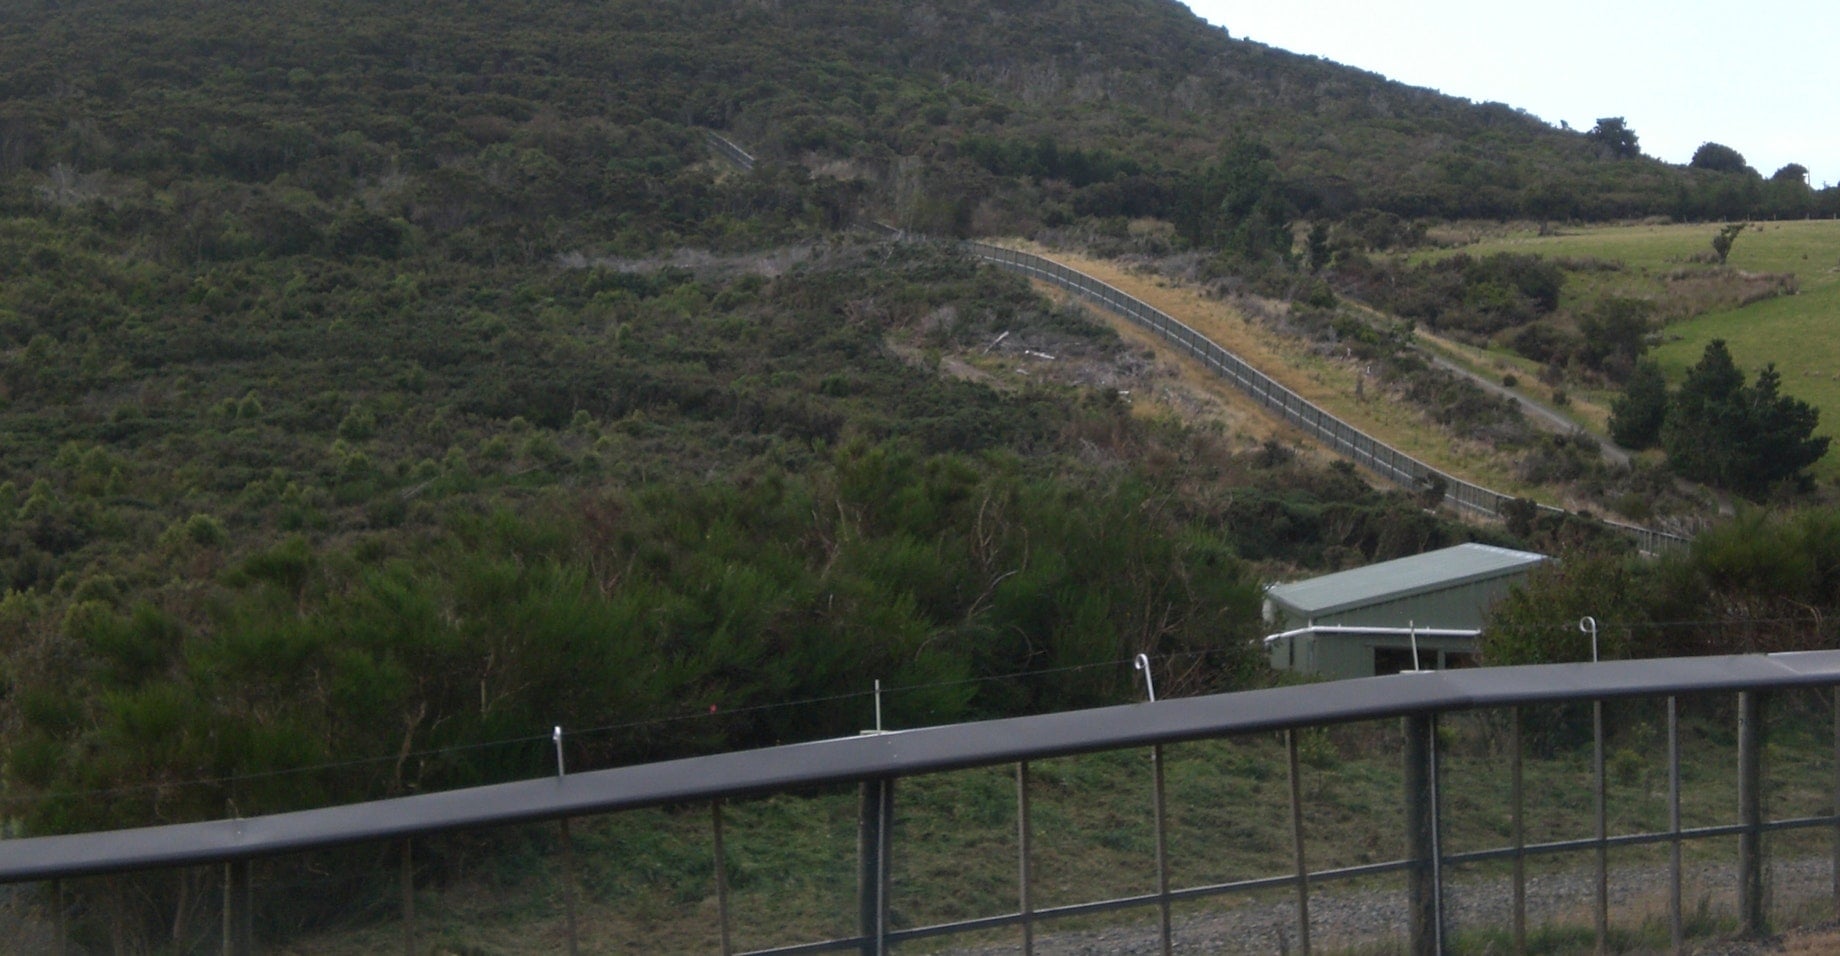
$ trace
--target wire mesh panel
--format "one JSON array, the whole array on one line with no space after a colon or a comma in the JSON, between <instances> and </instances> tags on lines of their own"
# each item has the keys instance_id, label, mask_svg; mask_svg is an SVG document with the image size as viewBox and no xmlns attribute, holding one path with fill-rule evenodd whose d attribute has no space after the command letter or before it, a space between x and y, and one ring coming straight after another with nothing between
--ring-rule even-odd
<instances>
[{"instance_id":1,"label":"wire mesh panel","mask_svg":"<svg viewBox=\"0 0 1840 956\"><path fill-rule=\"evenodd\" d=\"M418 951L447 951L469 946L505 950L539 948L551 952L569 952L571 937L579 943L601 938L601 932L583 932L579 880L572 879L560 828L555 822L418 838L411 845L414 930ZM393 897L400 907L403 890L401 845L379 855L379 867L395 870Z\"/></svg>"},{"instance_id":2,"label":"wire mesh panel","mask_svg":"<svg viewBox=\"0 0 1840 956\"><path fill-rule=\"evenodd\" d=\"M1094 902L1152 895L1157 888L1152 753L1144 748L1031 762L1031 780L1033 897L1037 911ZM1153 909L1137 909L1113 918L1138 924L1154 917Z\"/></svg>"},{"instance_id":3,"label":"wire mesh panel","mask_svg":"<svg viewBox=\"0 0 1840 956\"><path fill-rule=\"evenodd\" d=\"M1840 781L1840 768L1836 768L1836 718L1832 691L1803 688L1769 695L1764 766L1764 813L1767 821L1805 821L1832 814ZM1765 837L1768 918L1772 927L1807 925L1835 918L1834 866L1837 828L1829 824L1774 830Z\"/></svg>"},{"instance_id":4,"label":"wire mesh panel","mask_svg":"<svg viewBox=\"0 0 1840 956\"><path fill-rule=\"evenodd\" d=\"M713 814L708 804L697 803L570 819L565 833L560 823L544 824L556 850L550 864L556 892L563 894L561 915L566 922L572 902L582 952L684 951L719 952L723 918L714 854Z\"/></svg>"},{"instance_id":5,"label":"wire mesh panel","mask_svg":"<svg viewBox=\"0 0 1840 956\"><path fill-rule=\"evenodd\" d=\"M219 867L190 867L160 871L29 884L0 891L0 916L18 917L0 937L0 952L26 954L57 953L61 944L66 952L165 953L216 952L222 945L224 896Z\"/></svg>"},{"instance_id":6,"label":"wire mesh panel","mask_svg":"<svg viewBox=\"0 0 1840 956\"><path fill-rule=\"evenodd\" d=\"M0 926L12 927L10 934L0 935L0 953L58 953L60 933L65 931L60 922L68 918L62 911L62 881L45 881L37 883L25 883L0 887Z\"/></svg>"},{"instance_id":7,"label":"wire mesh panel","mask_svg":"<svg viewBox=\"0 0 1840 956\"><path fill-rule=\"evenodd\" d=\"M895 851L890 862L890 921L896 929L942 924L1018 913L1020 905L1016 775L1013 767L993 767L907 778L901 782L895 805Z\"/></svg>"},{"instance_id":8,"label":"wire mesh panel","mask_svg":"<svg viewBox=\"0 0 1840 956\"><path fill-rule=\"evenodd\" d=\"M857 786L815 788L805 792L724 803L724 826L733 941L737 952L856 936L859 930L859 842L864 800ZM903 794L898 784L894 796L897 809Z\"/></svg>"}]
</instances>

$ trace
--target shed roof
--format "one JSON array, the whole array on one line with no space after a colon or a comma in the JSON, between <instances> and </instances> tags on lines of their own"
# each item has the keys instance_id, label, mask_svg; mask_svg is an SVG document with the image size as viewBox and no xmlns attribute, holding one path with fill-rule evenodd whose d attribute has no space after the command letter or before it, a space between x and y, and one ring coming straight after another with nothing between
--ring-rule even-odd
<instances>
[{"instance_id":1,"label":"shed roof","mask_svg":"<svg viewBox=\"0 0 1840 956\"><path fill-rule=\"evenodd\" d=\"M1547 559L1544 555L1472 543L1465 544L1291 583L1271 586L1265 593L1270 600L1302 616L1315 617L1524 572Z\"/></svg>"}]
</instances>

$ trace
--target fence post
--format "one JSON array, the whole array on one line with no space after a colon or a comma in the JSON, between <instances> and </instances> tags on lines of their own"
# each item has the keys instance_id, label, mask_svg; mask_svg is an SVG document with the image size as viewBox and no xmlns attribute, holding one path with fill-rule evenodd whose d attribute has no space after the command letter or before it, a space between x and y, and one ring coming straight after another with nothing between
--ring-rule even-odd
<instances>
[{"instance_id":1,"label":"fence post","mask_svg":"<svg viewBox=\"0 0 1840 956\"><path fill-rule=\"evenodd\" d=\"M58 956L66 956L69 951L68 942L67 906L65 885L63 879L55 879L53 883L53 904L55 908L54 929L54 953Z\"/></svg>"},{"instance_id":2,"label":"fence post","mask_svg":"<svg viewBox=\"0 0 1840 956\"><path fill-rule=\"evenodd\" d=\"M886 950L888 872L889 855L892 833L893 780L884 778L862 782L859 823L859 936L863 939L860 952L866 956L883 956Z\"/></svg>"},{"instance_id":3,"label":"fence post","mask_svg":"<svg viewBox=\"0 0 1840 956\"><path fill-rule=\"evenodd\" d=\"M1152 747L1155 842L1159 904L1161 953L1165 956L1170 956L1173 950L1170 878L1167 849L1165 772L1162 745ZM1150 677L1146 669L1146 681Z\"/></svg>"},{"instance_id":4,"label":"fence post","mask_svg":"<svg viewBox=\"0 0 1840 956\"><path fill-rule=\"evenodd\" d=\"M1017 806L1018 822L1019 913L1021 920L1023 947L1023 956L1033 956L1034 950L1032 886L1032 842L1031 805L1029 793L1029 764L1025 761L1016 765Z\"/></svg>"},{"instance_id":5,"label":"fence post","mask_svg":"<svg viewBox=\"0 0 1840 956\"><path fill-rule=\"evenodd\" d=\"M1511 817L1515 854L1512 862L1514 951L1521 954L1527 952L1526 923L1526 854L1524 777L1523 722L1522 709L1518 706L1511 709Z\"/></svg>"},{"instance_id":6,"label":"fence post","mask_svg":"<svg viewBox=\"0 0 1840 956\"><path fill-rule=\"evenodd\" d=\"M1669 904L1670 937L1673 950L1677 954L1685 952L1684 935L1681 788L1679 722L1679 701L1677 696L1668 696L1667 701L1667 716L1669 784L1670 873Z\"/></svg>"},{"instance_id":7,"label":"fence post","mask_svg":"<svg viewBox=\"0 0 1840 956\"><path fill-rule=\"evenodd\" d=\"M1406 823L1406 856L1411 865L1408 871L1408 902L1409 952L1416 956L1438 956L1442 953L1441 896L1438 861L1438 798L1436 778L1436 720L1434 714L1423 713L1404 717L1404 776Z\"/></svg>"},{"instance_id":8,"label":"fence post","mask_svg":"<svg viewBox=\"0 0 1840 956\"><path fill-rule=\"evenodd\" d=\"M405 956L416 956L416 929L412 840L405 838L401 844L400 885Z\"/></svg>"},{"instance_id":9,"label":"fence post","mask_svg":"<svg viewBox=\"0 0 1840 956\"><path fill-rule=\"evenodd\" d=\"M563 863L563 888L567 943L570 956L576 956L579 952L579 941L576 897L577 893L577 882L569 817L562 817L559 822L560 847Z\"/></svg>"},{"instance_id":10,"label":"fence post","mask_svg":"<svg viewBox=\"0 0 1840 956\"><path fill-rule=\"evenodd\" d=\"M1602 700L1593 700L1593 787L1595 847L1594 854L1594 919L1596 951L1600 956L1608 952L1608 865L1607 784L1605 770L1605 738Z\"/></svg>"},{"instance_id":11,"label":"fence post","mask_svg":"<svg viewBox=\"0 0 1840 956\"><path fill-rule=\"evenodd\" d=\"M1305 853L1305 831L1302 804L1297 728L1290 728L1285 731L1289 776L1289 790L1298 913L1298 939L1302 956L1311 956L1308 871Z\"/></svg>"},{"instance_id":12,"label":"fence post","mask_svg":"<svg viewBox=\"0 0 1840 956\"><path fill-rule=\"evenodd\" d=\"M1762 842L1763 805L1761 788L1763 697L1759 691L1741 691L1739 697L1738 757L1739 813L1742 830L1739 837L1739 916L1742 935L1753 937L1764 935L1767 925L1763 875Z\"/></svg>"},{"instance_id":13,"label":"fence post","mask_svg":"<svg viewBox=\"0 0 1840 956\"><path fill-rule=\"evenodd\" d=\"M225 864L225 894L223 914L223 956L253 956L254 951L250 865L249 860L236 860Z\"/></svg>"},{"instance_id":14,"label":"fence post","mask_svg":"<svg viewBox=\"0 0 1840 956\"><path fill-rule=\"evenodd\" d=\"M721 956L730 956L732 948L724 834L723 805L720 798L711 802L714 859L713 865L717 899L720 950Z\"/></svg>"}]
</instances>

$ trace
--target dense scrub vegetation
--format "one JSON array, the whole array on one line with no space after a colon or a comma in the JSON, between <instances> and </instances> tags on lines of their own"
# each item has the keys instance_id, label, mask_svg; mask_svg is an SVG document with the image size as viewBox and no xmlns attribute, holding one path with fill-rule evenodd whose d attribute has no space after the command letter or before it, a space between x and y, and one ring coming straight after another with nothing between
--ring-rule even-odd
<instances>
[{"instance_id":1,"label":"dense scrub vegetation","mask_svg":"<svg viewBox=\"0 0 1840 956\"><path fill-rule=\"evenodd\" d=\"M1419 550L1457 537L1406 497L1377 495L1344 471L1317 473L1259 448L1235 453L1226 437L1138 417L1122 400L1043 387L1007 392L938 373L927 355L971 348L1007 331L1060 350L1122 348L1106 329L1041 302L1022 284L934 248L829 242L774 278L770 255L711 261L700 270L452 265L424 251L391 260L320 253L210 263L187 280L106 251L120 239L74 216L58 234L15 219L15 261L39 263L32 281L8 285L6 305L24 334L5 376L10 445L1 476L8 804L35 829L63 829L265 810L531 774L529 748L453 750L562 726L637 728L580 740L582 766L851 731L861 707L756 710L885 679L894 721L925 722L1115 700L1129 674L1116 666L1019 684L982 678L1175 654L1193 690L1249 680L1258 598L1250 559L1332 565ZM393 755L296 776L250 775ZM713 707L729 718L653 724ZM84 795L124 788L134 796L100 802Z\"/></svg>"},{"instance_id":2,"label":"dense scrub vegetation","mask_svg":"<svg viewBox=\"0 0 1840 956\"><path fill-rule=\"evenodd\" d=\"M1817 508L1786 514L1752 509L1695 537L1691 550L1655 561L1582 549L1538 569L1528 583L1495 608L1483 637L1485 659L1491 664L1539 663L1590 659L1589 637L1576 627L1581 616L1592 615L1600 624L1600 651L1605 658L1772 652L1832 648L1836 640L1833 622L1840 603L1840 510Z\"/></svg>"}]
</instances>

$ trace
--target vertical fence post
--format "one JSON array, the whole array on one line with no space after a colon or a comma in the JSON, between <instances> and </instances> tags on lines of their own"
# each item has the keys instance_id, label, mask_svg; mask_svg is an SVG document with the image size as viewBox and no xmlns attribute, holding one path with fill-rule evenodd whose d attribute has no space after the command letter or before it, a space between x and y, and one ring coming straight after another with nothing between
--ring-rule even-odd
<instances>
[{"instance_id":1,"label":"vertical fence post","mask_svg":"<svg viewBox=\"0 0 1840 956\"><path fill-rule=\"evenodd\" d=\"M724 956L729 956L732 952L726 859L724 836L724 824L721 799L711 801L714 859L713 866L717 898L720 953Z\"/></svg>"},{"instance_id":2,"label":"vertical fence post","mask_svg":"<svg viewBox=\"0 0 1840 956\"><path fill-rule=\"evenodd\" d=\"M1515 853L1512 859L1513 903L1513 940L1516 954L1527 952L1526 927L1526 908L1525 835L1522 721L1522 709L1516 707L1511 709L1511 808L1513 837Z\"/></svg>"},{"instance_id":3,"label":"vertical fence post","mask_svg":"<svg viewBox=\"0 0 1840 956\"><path fill-rule=\"evenodd\" d=\"M401 846L400 885L404 947L405 956L416 956L416 926L412 840L404 839Z\"/></svg>"},{"instance_id":4,"label":"vertical fence post","mask_svg":"<svg viewBox=\"0 0 1840 956\"><path fill-rule=\"evenodd\" d=\"M1834 797L1833 812L1835 816L1834 844L1833 849L1832 887L1835 918L1840 919L1840 685L1832 689L1833 695L1834 769Z\"/></svg>"},{"instance_id":5,"label":"vertical fence post","mask_svg":"<svg viewBox=\"0 0 1840 956\"><path fill-rule=\"evenodd\" d=\"M892 824L893 779L883 778L862 782L859 823L859 935L863 940L860 951L866 956L883 956L886 950L889 878L888 869Z\"/></svg>"},{"instance_id":6,"label":"vertical fence post","mask_svg":"<svg viewBox=\"0 0 1840 956\"><path fill-rule=\"evenodd\" d=\"M66 890L62 879L53 880L54 930L54 952L59 956L65 956L68 952L68 935Z\"/></svg>"},{"instance_id":7,"label":"vertical fence post","mask_svg":"<svg viewBox=\"0 0 1840 956\"><path fill-rule=\"evenodd\" d=\"M1684 922L1683 899L1681 788L1678 701L1676 695L1667 698L1667 719L1669 779L1670 861L1669 907L1671 943L1676 954L1684 953Z\"/></svg>"},{"instance_id":8,"label":"vertical fence post","mask_svg":"<svg viewBox=\"0 0 1840 956\"><path fill-rule=\"evenodd\" d=\"M1594 902L1595 952L1602 956L1608 952L1607 799L1604 747L1603 701L1593 700L1593 770L1595 841Z\"/></svg>"},{"instance_id":9,"label":"vertical fence post","mask_svg":"<svg viewBox=\"0 0 1840 956\"><path fill-rule=\"evenodd\" d=\"M1763 801L1761 792L1763 703L1759 691L1742 691L1739 695L1738 757L1739 813L1742 830L1739 837L1739 915L1741 932L1746 936L1756 937L1764 934L1766 927L1762 850Z\"/></svg>"},{"instance_id":10,"label":"vertical fence post","mask_svg":"<svg viewBox=\"0 0 1840 956\"><path fill-rule=\"evenodd\" d=\"M569 817L562 817L559 822L559 831L564 871L563 875L566 930L569 956L576 956L579 952L577 908L577 883L572 846L572 836Z\"/></svg>"},{"instance_id":11,"label":"vertical fence post","mask_svg":"<svg viewBox=\"0 0 1840 956\"><path fill-rule=\"evenodd\" d=\"M1289 773L1289 789L1298 914L1298 934L1300 950L1303 956L1311 956L1308 872L1305 851L1297 729L1292 727L1286 731Z\"/></svg>"},{"instance_id":12,"label":"vertical fence post","mask_svg":"<svg viewBox=\"0 0 1840 956\"><path fill-rule=\"evenodd\" d=\"M225 863L225 876L223 920L223 956L253 956L254 951L250 865L249 860L237 860Z\"/></svg>"},{"instance_id":13,"label":"vertical fence post","mask_svg":"<svg viewBox=\"0 0 1840 956\"><path fill-rule=\"evenodd\" d=\"M1032 835L1029 787L1029 764L1025 761L1016 765L1018 828L1018 844L1019 914L1021 918L1023 945L1023 956L1033 956L1032 883Z\"/></svg>"},{"instance_id":14,"label":"vertical fence post","mask_svg":"<svg viewBox=\"0 0 1840 956\"><path fill-rule=\"evenodd\" d=\"M1437 956L1442 953L1441 896L1438 861L1438 799L1436 779L1436 720L1434 714L1422 713L1404 717L1406 855L1411 864L1408 874L1408 902L1409 952L1416 956Z\"/></svg>"},{"instance_id":15,"label":"vertical fence post","mask_svg":"<svg viewBox=\"0 0 1840 956\"><path fill-rule=\"evenodd\" d=\"M1152 748L1155 843L1160 919L1161 950L1164 956L1171 956L1173 950L1169 870L1167 852L1165 773L1163 763L1163 748L1159 745Z\"/></svg>"}]
</instances>

